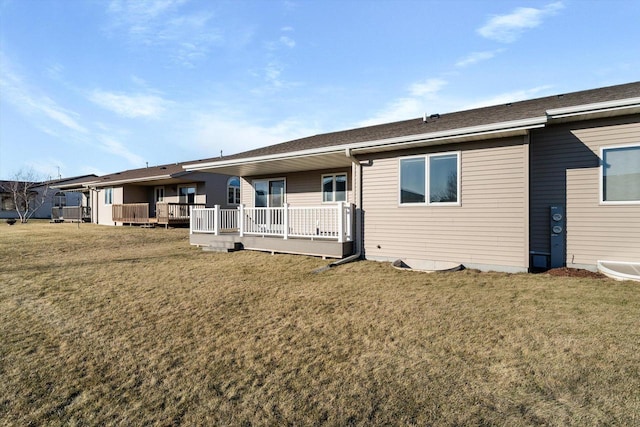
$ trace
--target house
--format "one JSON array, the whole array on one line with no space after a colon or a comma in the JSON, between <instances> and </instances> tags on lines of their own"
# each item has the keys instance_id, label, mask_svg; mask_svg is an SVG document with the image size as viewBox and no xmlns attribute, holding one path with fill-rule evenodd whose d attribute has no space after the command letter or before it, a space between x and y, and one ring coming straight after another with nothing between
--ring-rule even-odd
<instances>
[{"instance_id":1,"label":"house","mask_svg":"<svg viewBox=\"0 0 640 427\"><path fill-rule=\"evenodd\" d=\"M195 210L191 222L191 244L204 246L235 245L258 250L312 254L340 258L353 255L379 261L418 260L427 262L448 261L483 270L519 272L563 266L595 270L599 261L640 262L640 82L619 85L486 107L307 137L221 158L184 165L187 171L219 173L241 177L241 205L233 210L219 208Z\"/></svg>"},{"instance_id":2,"label":"house","mask_svg":"<svg viewBox=\"0 0 640 427\"><path fill-rule=\"evenodd\" d=\"M51 188L54 194L54 202L50 213L52 222L62 222L66 221L77 222L91 222L91 193L87 185L98 178L96 174L92 174L58 181L52 184Z\"/></svg>"},{"instance_id":3,"label":"house","mask_svg":"<svg viewBox=\"0 0 640 427\"><path fill-rule=\"evenodd\" d=\"M171 225L188 224L190 209L194 207L204 207L220 205L226 208L236 207L239 203L239 178L214 173L190 172L183 168L184 162L123 171L99 177L95 180L82 184L86 191L90 192L92 220L95 224L117 225L132 224L153 226L158 224L167 226Z\"/></svg>"},{"instance_id":4,"label":"house","mask_svg":"<svg viewBox=\"0 0 640 427\"><path fill-rule=\"evenodd\" d=\"M16 185L26 185L29 192L36 208L34 213L30 218L38 219L53 218L53 213L58 219L58 215L62 215L62 210L74 209L79 206L83 206L83 194L63 188L66 186L75 187L76 183L89 181L98 177L95 175L84 175L75 177L37 182L20 183L15 181L0 181L0 218L17 218L18 214L15 208L12 188Z\"/></svg>"}]
</instances>

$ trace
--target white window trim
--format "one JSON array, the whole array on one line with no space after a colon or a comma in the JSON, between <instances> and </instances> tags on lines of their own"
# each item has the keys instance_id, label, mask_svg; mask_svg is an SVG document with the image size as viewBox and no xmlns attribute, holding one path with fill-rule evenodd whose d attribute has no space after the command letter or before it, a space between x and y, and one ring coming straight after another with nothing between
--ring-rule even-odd
<instances>
[{"instance_id":1,"label":"white window trim","mask_svg":"<svg viewBox=\"0 0 640 427\"><path fill-rule=\"evenodd\" d=\"M255 183L258 182L268 182L268 183L272 181L282 181L284 182L283 195L283 204L287 203L287 182L286 177L278 177L276 178L272 178L256 179L252 180L251 184L252 188L252 204L254 208L255 206Z\"/></svg>"},{"instance_id":2,"label":"white window trim","mask_svg":"<svg viewBox=\"0 0 640 427\"><path fill-rule=\"evenodd\" d=\"M103 190L105 190L104 197L103 201L105 206L109 206L115 204L113 203L114 197L114 188L112 187L108 187ZM111 199L110 203L107 203L106 199L106 195L109 190L111 195L110 199Z\"/></svg>"},{"instance_id":3,"label":"white window trim","mask_svg":"<svg viewBox=\"0 0 640 427\"><path fill-rule=\"evenodd\" d=\"M154 187L154 195L155 203L164 202L165 196L165 187L163 186L158 186ZM162 200L158 200L158 190L162 189Z\"/></svg>"},{"instance_id":4,"label":"white window trim","mask_svg":"<svg viewBox=\"0 0 640 427\"><path fill-rule=\"evenodd\" d=\"M603 172L604 162L604 151L609 149L630 148L640 148L640 143L629 143L631 144L626 144L606 146L601 146L599 152L600 152L598 174L599 172L599 205L640 205L640 200L636 201L604 201L604 176Z\"/></svg>"},{"instance_id":5,"label":"white window trim","mask_svg":"<svg viewBox=\"0 0 640 427\"><path fill-rule=\"evenodd\" d=\"M397 202L399 207L431 206L435 207L448 206L462 206L461 199L461 151L450 151L448 152L441 152L419 155L407 156L398 158L397 166L398 174L397 185L398 183ZM456 155L457 163L457 202L430 202L430 175L429 171L430 165L430 158L444 156L446 155ZM421 158L425 160L425 202L411 203L403 203L401 200L401 161L408 159L415 159L417 158Z\"/></svg>"},{"instance_id":6,"label":"white window trim","mask_svg":"<svg viewBox=\"0 0 640 427\"><path fill-rule=\"evenodd\" d=\"M330 204L339 203L335 200L336 198L336 176L345 176L345 203L348 202L349 197L348 196L349 192L348 181L348 174L345 172L338 172L340 173L321 174L321 190L320 195L322 204ZM333 177L332 196L332 201L324 201L324 191L323 182L326 177Z\"/></svg>"},{"instance_id":7,"label":"white window trim","mask_svg":"<svg viewBox=\"0 0 640 427\"><path fill-rule=\"evenodd\" d=\"M227 200L227 205L230 206L237 206L242 203L242 199L241 192L242 182L239 176L231 176L227 181L227 185L226 187L227 191L226 196ZM238 192L238 196L239 202L237 203L229 203L229 191L230 187L234 189L234 201L235 199L235 191L237 188ZM238 186L236 187L231 187L230 182L234 179L238 179Z\"/></svg>"}]
</instances>

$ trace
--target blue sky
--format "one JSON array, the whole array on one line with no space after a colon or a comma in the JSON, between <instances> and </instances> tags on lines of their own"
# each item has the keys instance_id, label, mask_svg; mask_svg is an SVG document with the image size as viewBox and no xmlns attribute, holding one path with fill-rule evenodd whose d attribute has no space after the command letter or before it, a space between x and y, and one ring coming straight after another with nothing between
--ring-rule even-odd
<instances>
[{"instance_id":1,"label":"blue sky","mask_svg":"<svg viewBox=\"0 0 640 427\"><path fill-rule=\"evenodd\" d=\"M139 167L218 156L320 133L518 100L640 80L640 0L488 1L312 1L84 0L0 0L0 179L8 179L18 171L31 169L43 178L94 173L99 175Z\"/></svg>"}]
</instances>

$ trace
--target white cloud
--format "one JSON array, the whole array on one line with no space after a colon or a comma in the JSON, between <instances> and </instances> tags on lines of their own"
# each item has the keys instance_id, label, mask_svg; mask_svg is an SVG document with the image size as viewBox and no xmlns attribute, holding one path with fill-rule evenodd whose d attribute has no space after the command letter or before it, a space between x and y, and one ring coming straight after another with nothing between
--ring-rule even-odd
<instances>
[{"instance_id":1,"label":"white cloud","mask_svg":"<svg viewBox=\"0 0 640 427\"><path fill-rule=\"evenodd\" d=\"M423 114L423 105L417 98L399 98L399 99L392 101L390 105L372 117L368 119L361 121L356 124L357 127L363 127L392 122L397 121L405 120L417 117Z\"/></svg>"},{"instance_id":2,"label":"white cloud","mask_svg":"<svg viewBox=\"0 0 640 427\"><path fill-rule=\"evenodd\" d=\"M195 142L204 157L212 157L218 155L222 149L224 156L256 148L279 143L318 133L319 129L311 128L305 123L291 119L282 121L270 126L264 126L241 118L225 116L217 111L199 115L194 121L190 123L189 127L196 130L194 136L188 139Z\"/></svg>"},{"instance_id":3,"label":"white cloud","mask_svg":"<svg viewBox=\"0 0 640 427\"><path fill-rule=\"evenodd\" d=\"M492 97L466 104L461 110L472 109L503 104L530 99L542 96L549 93L552 88L551 84L542 86L499 94Z\"/></svg>"},{"instance_id":4,"label":"white cloud","mask_svg":"<svg viewBox=\"0 0 640 427\"><path fill-rule=\"evenodd\" d=\"M30 88L23 80L23 79L8 68L8 61L3 58L2 62L5 66L0 74L0 91L6 100L10 102L26 114L38 116L41 118L46 118L68 129L85 134L87 131L74 117L79 117L76 113L64 108L59 105L52 99L45 95L39 94L37 89ZM40 129L47 129L51 127L45 123L39 124Z\"/></svg>"},{"instance_id":5,"label":"white cloud","mask_svg":"<svg viewBox=\"0 0 640 427\"><path fill-rule=\"evenodd\" d=\"M447 81L439 78L433 78L412 84L408 88L410 96L401 97L390 102L388 106L370 118L356 123L356 126L369 126L396 121L411 119L421 116L432 107L433 103L437 100L437 94L443 87L447 85Z\"/></svg>"},{"instance_id":6,"label":"white cloud","mask_svg":"<svg viewBox=\"0 0 640 427\"><path fill-rule=\"evenodd\" d=\"M289 37L285 36L281 36L279 40L280 40L281 44L282 44L289 48L292 48L296 46L296 42L292 39Z\"/></svg>"},{"instance_id":7,"label":"white cloud","mask_svg":"<svg viewBox=\"0 0 640 427\"><path fill-rule=\"evenodd\" d=\"M412 96L417 97L433 96L443 88L447 83L444 79L432 78L423 82L415 83L410 86L410 92Z\"/></svg>"},{"instance_id":8,"label":"white cloud","mask_svg":"<svg viewBox=\"0 0 640 427\"><path fill-rule=\"evenodd\" d=\"M140 117L157 118L165 111L165 108L170 102L156 95L141 94L130 95L118 93L113 93L99 90L95 90L89 95L89 99L96 104L117 114L125 117L132 118Z\"/></svg>"},{"instance_id":9,"label":"white cloud","mask_svg":"<svg viewBox=\"0 0 640 427\"><path fill-rule=\"evenodd\" d=\"M560 10L564 8L564 4L560 1L546 5L541 9L531 8L517 8L511 14L493 16L486 24L477 30L480 35L486 38L504 43L511 43L518 39L522 33L526 30L534 28L540 25L544 17L554 15Z\"/></svg>"},{"instance_id":10,"label":"white cloud","mask_svg":"<svg viewBox=\"0 0 640 427\"><path fill-rule=\"evenodd\" d=\"M113 0L107 9L112 19L112 33L117 34L124 32L132 43L145 46L153 46L167 50L168 56L181 65L192 67L197 60L206 56L212 46L221 42L223 38L219 31L210 25L213 13L196 11L189 13L181 12L180 7L186 2L182 0L147 0L129 1Z\"/></svg>"},{"instance_id":11,"label":"white cloud","mask_svg":"<svg viewBox=\"0 0 640 427\"><path fill-rule=\"evenodd\" d=\"M99 146L101 149L107 152L123 158L127 160L132 166L142 167L144 164L144 159L140 156L132 152L128 149L120 142L116 140L109 136L103 135L98 136Z\"/></svg>"},{"instance_id":12,"label":"white cloud","mask_svg":"<svg viewBox=\"0 0 640 427\"><path fill-rule=\"evenodd\" d=\"M474 52L470 54L456 62L456 67L464 67L483 61L491 59L504 50L500 49L498 50L490 51Z\"/></svg>"}]
</instances>

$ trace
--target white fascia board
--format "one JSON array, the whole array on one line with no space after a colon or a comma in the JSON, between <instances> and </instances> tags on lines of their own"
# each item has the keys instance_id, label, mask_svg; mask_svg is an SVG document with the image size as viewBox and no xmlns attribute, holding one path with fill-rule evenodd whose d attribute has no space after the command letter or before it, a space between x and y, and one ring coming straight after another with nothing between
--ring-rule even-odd
<instances>
[{"instance_id":1,"label":"white fascia board","mask_svg":"<svg viewBox=\"0 0 640 427\"><path fill-rule=\"evenodd\" d=\"M315 156L318 155L344 152L348 145L341 145L337 146L332 146L286 153L261 156L236 159L224 161L220 161L195 164L187 164L182 167L188 171L194 171L233 166L237 166L247 164L266 162L274 160L281 160Z\"/></svg>"},{"instance_id":2,"label":"white fascia board","mask_svg":"<svg viewBox=\"0 0 640 427\"><path fill-rule=\"evenodd\" d=\"M266 162L273 160L292 159L299 157L345 152L347 149L356 150L365 148L374 151L375 147L387 147L391 145L405 145L432 140L444 144L451 139L462 137L479 136L489 136L493 133L530 129L542 127L547 123L547 116L531 118L483 125L421 134L416 134L378 140L372 140L355 143L324 147L293 152L237 159L196 164L187 164L182 167L189 171L193 171L220 168L227 166L234 166L253 163Z\"/></svg>"},{"instance_id":3,"label":"white fascia board","mask_svg":"<svg viewBox=\"0 0 640 427\"><path fill-rule=\"evenodd\" d=\"M636 108L640 106L640 97L633 98L629 98L618 100L573 106L547 110L546 113L549 118L555 119L585 114L594 114L602 112Z\"/></svg>"},{"instance_id":4,"label":"white fascia board","mask_svg":"<svg viewBox=\"0 0 640 427\"><path fill-rule=\"evenodd\" d=\"M517 131L526 130L543 127L547 122L547 117L543 116L533 118L506 122L502 122L464 128L460 128L443 131L424 134L410 135L410 136L352 144L348 147L354 150L363 149L371 149L367 151L374 151L375 147L387 147L392 145L403 146L421 142L436 141L440 144L445 144L460 137L471 137L476 136L489 137L493 134L498 134L507 131Z\"/></svg>"},{"instance_id":5,"label":"white fascia board","mask_svg":"<svg viewBox=\"0 0 640 427\"><path fill-rule=\"evenodd\" d=\"M122 184L142 182L169 179L173 177L170 175L160 175L162 176L147 177L121 180L117 181L97 182L90 183L89 185L93 187L107 187Z\"/></svg>"},{"instance_id":6,"label":"white fascia board","mask_svg":"<svg viewBox=\"0 0 640 427\"><path fill-rule=\"evenodd\" d=\"M71 189L75 189L88 188L98 183L100 181L90 181L90 182L71 184L51 185L50 187L55 189L66 190L71 191Z\"/></svg>"}]
</instances>

